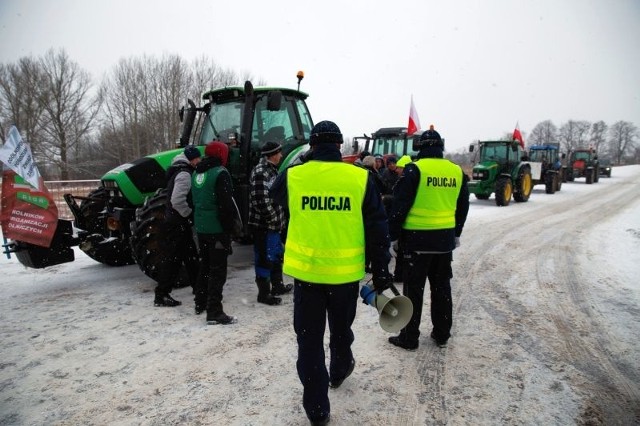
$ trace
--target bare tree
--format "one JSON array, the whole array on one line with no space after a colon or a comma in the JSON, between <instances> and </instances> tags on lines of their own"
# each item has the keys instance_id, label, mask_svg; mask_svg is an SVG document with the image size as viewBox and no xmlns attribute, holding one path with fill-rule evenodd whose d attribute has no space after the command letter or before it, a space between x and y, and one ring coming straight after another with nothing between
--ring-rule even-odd
<instances>
[{"instance_id":1,"label":"bare tree","mask_svg":"<svg viewBox=\"0 0 640 426\"><path fill-rule=\"evenodd\" d=\"M638 128L630 122L623 121L619 121L611 126L609 133L610 150L612 150L612 154L616 160L616 164L620 164L626 153L627 154L633 154L636 144L636 138L638 138Z\"/></svg>"},{"instance_id":2,"label":"bare tree","mask_svg":"<svg viewBox=\"0 0 640 426\"><path fill-rule=\"evenodd\" d=\"M60 179L67 180L73 177L75 171L80 169L84 160L81 155L81 143L88 142L96 114L99 110L99 97L91 96L92 85L90 75L69 58L64 50L55 51L50 49L43 57L39 59L38 86L39 90L37 98L45 120L43 124L43 138L41 148L50 162L56 165Z\"/></svg>"},{"instance_id":3,"label":"bare tree","mask_svg":"<svg viewBox=\"0 0 640 426\"><path fill-rule=\"evenodd\" d=\"M590 128L590 123L586 121L578 121L570 120L559 128L558 139L564 149L568 152L586 145L588 140L587 139L588 132Z\"/></svg>"},{"instance_id":4,"label":"bare tree","mask_svg":"<svg viewBox=\"0 0 640 426\"><path fill-rule=\"evenodd\" d=\"M606 151L606 134L608 127L604 121L598 121L593 123L591 127L589 141L590 145L596 149L596 152L600 153L602 148L602 151Z\"/></svg>"},{"instance_id":5,"label":"bare tree","mask_svg":"<svg viewBox=\"0 0 640 426\"><path fill-rule=\"evenodd\" d=\"M30 57L23 57L14 64L0 65L0 137L3 142L11 125L15 125L29 144L35 159L37 163L42 163L45 159L41 156L39 143L43 125L42 112L38 105L37 98L38 94L36 85L38 72L38 62Z\"/></svg>"},{"instance_id":6,"label":"bare tree","mask_svg":"<svg viewBox=\"0 0 640 426\"><path fill-rule=\"evenodd\" d=\"M534 127L529 136L529 141L530 145L545 145L554 143L558 143L558 130L551 120L546 120L539 123Z\"/></svg>"}]
</instances>

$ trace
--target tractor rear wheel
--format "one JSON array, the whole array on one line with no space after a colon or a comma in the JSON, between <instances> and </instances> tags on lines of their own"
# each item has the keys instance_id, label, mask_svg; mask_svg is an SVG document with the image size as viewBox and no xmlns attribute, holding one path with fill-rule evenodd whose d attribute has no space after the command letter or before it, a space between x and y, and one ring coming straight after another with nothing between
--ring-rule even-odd
<instances>
[{"instance_id":1,"label":"tractor rear wheel","mask_svg":"<svg viewBox=\"0 0 640 426\"><path fill-rule=\"evenodd\" d=\"M516 181L516 191L514 191L514 200L517 202L526 202L529 198L532 191L532 181L531 172L527 165L520 170L519 175Z\"/></svg>"},{"instance_id":2,"label":"tractor rear wheel","mask_svg":"<svg viewBox=\"0 0 640 426\"><path fill-rule=\"evenodd\" d=\"M545 176L545 192L548 194L554 194L556 190L556 179L557 175L556 174L551 172L547 172Z\"/></svg>"},{"instance_id":3,"label":"tractor rear wheel","mask_svg":"<svg viewBox=\"0 0 640 426\"><path fill-rule=\"evenodd\" d=\"M508 206L513 192L512 184L510 179L506 177L501 177L496 183L495 198L497 206Z\"/></svg>"},{"instance_id":4,"label":"tractor rear wheel","mask_svg":"<svg viewBox=\"0 0 640 426\"><path fill-rule=\"evenodd\" d=\"M135 262L132 256L128 240L119 238L112 238L106 226L106 219L105 210L110 196L104 187L100 187L95 190L90 192L85 200L82 200L80 207L83 223L78 225L89 234L79 246L79 248L95 261L112 266L118 266L131 265Z\"/></svg>"},{"instance_id":5,"label":"tractor rear wheel","mask_svg":"<svg viewBox=\"0 0 640 426\"><path fill-rule=\"evenodd\" d=\"M594 170L586 170L585 176L586 182L586 184L592 184L594 180Z\"/></svg>"},{"instance_id":6,"label":"tractor rear wheel","mask_svg":"<svg viewBox=\"0 0 640 426\"><path fill-rule=\"evenodd\" d=\"M564 179L564 175L561 169L556 176L556 191L560 191L561 189L562 184L565 180Z\"/></svg>"},{"instance_id":7,"label":"tractor rear wheel","mask_svg":"<svg viewBox=\"0 0 640 426\"><path fill-rule=\"evenodd\" d=\"M149 277L157 281L161 264L164 260L163 245L165 244L163 232L163 224L165 217L165 209L167 197L167 189L160 189L151 197L146 199L143 205L136 210L136 218L135 225L132 230L131 246L135 260L142 271ZM188 278L185 268L182 266L178 276L178 281L174 287L183 287L190 284ZM194 257L197 258L197 253L193 253Z\"/></svg>"}]
</instances>

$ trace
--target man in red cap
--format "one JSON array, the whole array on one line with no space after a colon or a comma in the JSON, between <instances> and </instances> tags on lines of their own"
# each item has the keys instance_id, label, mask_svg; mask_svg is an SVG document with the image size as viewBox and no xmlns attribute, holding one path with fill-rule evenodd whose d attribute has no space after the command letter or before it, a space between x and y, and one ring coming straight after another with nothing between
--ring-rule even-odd
<instances>
[{"instance_id":1,"label":"man in red cap","mask_svg":"<svg viewBox=\"0 0 640 426\"><path fill-rule=\"evenodd\" d=\"M192 192L195 212L194 219L200 250L200 269L195 292L195 313L199 314L205 310L207 311L207 324L232 324L236 319L224 313L222 303L222 291L227 278L227 258L232 253L231 242L231 237L236 210L232 196L233 190L231 176L225 167L228 159L228 148L223 142L213 141L205 146L205 158L198 166L192 180Z\"/></svg>"}]
</instances>

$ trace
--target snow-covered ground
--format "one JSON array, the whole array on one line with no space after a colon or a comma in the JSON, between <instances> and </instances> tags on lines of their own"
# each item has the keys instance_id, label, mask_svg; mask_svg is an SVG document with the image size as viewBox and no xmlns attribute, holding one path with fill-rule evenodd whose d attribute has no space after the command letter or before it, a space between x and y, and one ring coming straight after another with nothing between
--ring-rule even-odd
<instances>
[{"instance_id":1,"label":"snow-covered ground","mask_svg":"<svg viewBox=\"0 0 640 426\"><path fill-rule=\"evenodd\" d=\"M513 424L640 424L640 166L614 167L612 177L587 186L582 179L563 185L561 191L551 196L537 185L529 201L502 207L472 198L468 222L454 257L454 334L447 349L437 348L429 339L429 300L426 296L420 349L410 353L389 345L373 308L360 303L354 327L356 370L338 390L330 390L333 425ZM205 326L204 316L195 316L190 288L174 290L174 297L185 302L178 308L153 308L153 283L135 265L117 268L100 265L76 250L77 261L43 270L26 269L14 259L0 258L0 424L162 425L166 424L225 425L307 425L301 405L301 388L295 368L297 346L292 326L292 296L285 296L283 307L257 305L250 247L236 245L225 290L225 310L240 319L232 326Z\"/></svg>"}]
</instances>

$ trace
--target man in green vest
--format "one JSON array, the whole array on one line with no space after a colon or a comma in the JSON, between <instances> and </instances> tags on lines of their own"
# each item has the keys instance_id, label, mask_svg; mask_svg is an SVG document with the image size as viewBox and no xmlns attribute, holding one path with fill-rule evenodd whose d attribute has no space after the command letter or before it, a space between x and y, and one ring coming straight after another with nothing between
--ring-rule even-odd
<instances>
[{"instance_id":1,"label":"man in green vest","mask_svg":"<svg viewBox=\"0 0 640 426\"><path fill-rule=\"evenodd\" d=\"M394 197L389 220L389 224L392 247L397 247L397 242L400 238L403 255L403 271L403 294L409 298L413 305L413 313L410 321L398 336L389 337L390 344L409 350L416 350L419 345L420 327L424 290L427 278L430 284L431 300L432 338L439 347L446 347L452 325L452 304L450 280L452 276L452 252L459 244L459 240L469 208L468 178L459 166L444 158L444 141L432 125L414 144L413 149L419 151L416 161L406 164L401 177L394 189Z\"/></svg>"},{"instance_id":2,"label":"man in green vest","mask_svg":"<svg viewBox=\"0 0 640 426\"><path fill-rule=\"evenodd\" d=\"M330 121L321 121L312 128L310 138L311 154L305 163L289 168L278 176L271 189L272 200L284 207L289 219L284 259L284 272L294 278L294 324L298 345L297 371L303 387L303 407L312 424L321 425L327 424L330 418L329 387L336 388L354 371L355 361L351 348L354 338L352 325L355 318L360 280L365 276L365 250L371 261L374 288L380 293L393 283L388 271L389 253L389 237L385 211L380 194L366 169L342 162L340 147L344 140L337 125ZM330 333L330 364L327 372L323 341L328 318Z\"/></svg>"},{"instance_id":3,"label":"man in green vest","mask_svg":"<svg viewBox=\"0 0 640 426\"><path fill-rule=\"evenodd\" d=\"M231 252L231 235L233 231L233 223L236 213L232 196L233 190L231 176L225 167L228 159L228 147L222 142L215 141L208 144L205 148L205 158L198 165L192 179L192 195L194 206L194 222L200 250L200 268L195 293L195 313L199 314L206 310L206 320L208 325L221 324L230 324L235 322L235 318L228 315L223 311L222 300L222 290L227 278L227 259Z\"/></svg>"}]
</instances>

